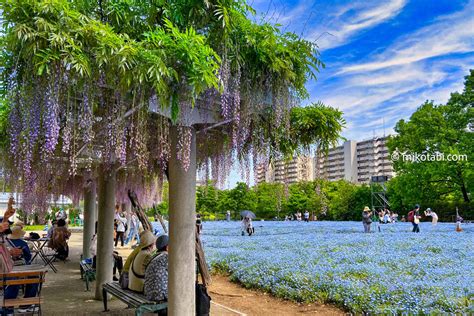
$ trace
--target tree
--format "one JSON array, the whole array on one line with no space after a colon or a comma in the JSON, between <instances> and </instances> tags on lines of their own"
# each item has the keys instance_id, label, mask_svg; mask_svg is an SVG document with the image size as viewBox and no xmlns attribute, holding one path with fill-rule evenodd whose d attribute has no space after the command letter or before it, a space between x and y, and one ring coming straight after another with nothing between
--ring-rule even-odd
<instances>
[{"instance_id":1,"label":"tree","mask_svg":"<svg viewBox=\"0 0 474 316\"><path fill-rule=\"evenodd\" d=\"M474 94L473 90L474 73L472 69L470 75L466 77L464 91L460 93L452 93L446 105L436 105L428 100L414 112L408 121L400 120L396 125L395 130L397 134L388 143L391 153L399 153L401 158L394 162L394 167L398 177L397 182L405 185L396 186L410 202L416 200L413 195L426 201L447 199L462 200L469 203L474 179L472 163L469 159L474 153L474 138L470 129L474 122ZM433 158L423 161L408 161L402 157L409 154L414 155L419 154L426 155ZM455 161L449 159L453 155L465 155L466 159ZM445 159L435 159L436 155Z\"/></svg>"},{"instance_id":2,"label":"tree","mask_svg":"<svg viewBox=\"0 0 474 316\"><path fill-rule=\"evenodd\" d=\"M276 183L272 184L263 182L257 185L253 188L256 198L256 209L255 207L256 216L260 218L269 218L280 217L280 212L282 209L282 205L284 202L284 188L283 184Z\"/></svg>"},{"instance_id":3,"label":"tree","mask_svg":"<svg viewBox=\"0 0 474 316\"><path fill-rule=\"evenodd\" d=\"M200 213L203 219L216 219L216 216L218 204L218 193L216 189L212 184L210 184L203 186L198 186L196 194L196 211Z\"/></svg>"}]
</instances>

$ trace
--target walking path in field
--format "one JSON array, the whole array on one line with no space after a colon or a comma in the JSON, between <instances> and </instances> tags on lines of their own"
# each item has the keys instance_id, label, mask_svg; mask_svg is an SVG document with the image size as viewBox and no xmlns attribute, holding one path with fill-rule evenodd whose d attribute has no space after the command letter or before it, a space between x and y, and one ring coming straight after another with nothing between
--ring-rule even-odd
<instances>
[{"instance_id":1,"label":"walking path in field","mask_svg":"<svg viewBox=\"0 0 474 316\"><path fill-rule=\"evenodd\" d=\"M125 304L115 299L111 300L108 305L110 312L103 313L103 305L101 301L94 300L94 283L90 292L85 291L85 283L80 279L79 264L80 255L82 251L82 233L73 233L69 241L70 253L69 261L65 263L59 262L55 263L59 273L48 272L42 293L44 300L42 307L44 315L52 316L61 315L73 316L80 315L134 315L134 310L127 309ZM226 276L213 276L213 282L209 289L209 293L212 298L211 315L222 316L255 315L261 316L290 315L344 315L344 313L335 307L322 305L302 305L278 299L259 291L249 290L229 281ZM130 247L118 248L118 252L125 258L131 251Z\"/></svg>"}]
</instances>

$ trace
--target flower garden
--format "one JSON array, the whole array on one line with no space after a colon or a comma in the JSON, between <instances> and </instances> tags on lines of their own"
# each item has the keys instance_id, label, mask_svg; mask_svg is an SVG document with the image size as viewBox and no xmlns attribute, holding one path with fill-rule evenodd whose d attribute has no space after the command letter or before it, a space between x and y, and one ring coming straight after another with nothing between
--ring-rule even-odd
<instances>
[{"instance_id":1,"label":"flower garden","mask_svg":"<svg viewBox=\"0 0 474 316\"><path fill-rule=\"evenodd\" d=\"M385 314L423 314L452 313L467 314L474 313L474 294L473 225L465 225L463 233L455 233L454 224L442 223L433 228L430 223L422 223L420 235L411 233L411 223L401 223L381 225L381 232L362 234L362 224L358 222L255 222L256 234L250 237L240 235L240 225L236 222L205 222L203 240L208 261L214 269L230 273L231 279L248 287L261 289L278 297L303 302L330 302L354 313Z\"/></svg>"}]
</instances>

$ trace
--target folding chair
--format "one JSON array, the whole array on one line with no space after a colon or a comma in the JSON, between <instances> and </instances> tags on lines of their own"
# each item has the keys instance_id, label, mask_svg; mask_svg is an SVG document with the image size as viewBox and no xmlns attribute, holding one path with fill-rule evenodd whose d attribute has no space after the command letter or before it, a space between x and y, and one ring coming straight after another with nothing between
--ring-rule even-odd
<instances>
[{"instance_id":1,"label":"folding chair","mask_svg":"<svg viewBox=\"0 0 474 316\"><path fill-rule=\"evenodd\" d=\"M42 285L45 281L46 271L22 271L20 272L14 272L4 273L0 274L2 285L2 306L1 306L4 311L8 308L12 309L17 308L21 306L28 305L34 305L35 309L33 310L32 315L36 314L41 315L41 306L42 300L41 295ZM36 296L32 297L24 298L18 298L5 299L5 291L8 286L23 286L32 285L37 284Z\"/></svg>"},{"instance_id":2,"label":"folding chair","mask_svg":"<svg viewBox=\"0 0 474 316\"><path fill-rule=\"evenodd\" d=\"M48 266L51 268L54 273L57 273L58 269L54 266L54 262L58 253L59 252L55 249L44 246L40 254L41 259L42 258L45 267Z\"/></svg>"}]
</instances>

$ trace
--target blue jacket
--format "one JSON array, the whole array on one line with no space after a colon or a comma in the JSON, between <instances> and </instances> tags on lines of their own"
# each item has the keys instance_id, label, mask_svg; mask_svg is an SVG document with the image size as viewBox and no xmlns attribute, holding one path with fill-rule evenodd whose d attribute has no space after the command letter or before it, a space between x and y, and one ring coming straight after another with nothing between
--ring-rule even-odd
<instances>
[{"instance_id":1,"label":"blue jacket","mask_svg":"<svg viewBox=\"0 0 474 316\"><path fill-rule=\"evenodd\" d=\"M21 239L9 239L9 240L14 246L18 248L22 248L23 252L23 255L22 255L25 261L26 266L27 265L31 263L32 256L29 248L27 242Z\"/></svg>"}]
</instances>

